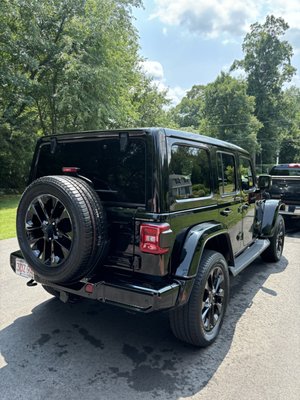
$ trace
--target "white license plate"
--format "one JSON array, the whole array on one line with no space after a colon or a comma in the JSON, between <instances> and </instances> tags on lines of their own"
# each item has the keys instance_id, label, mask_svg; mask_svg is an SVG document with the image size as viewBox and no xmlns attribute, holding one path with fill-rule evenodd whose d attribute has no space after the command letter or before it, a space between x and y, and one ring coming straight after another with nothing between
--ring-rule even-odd
<instances>
[{"instance_id":1,"label":"white license plate","mask_svg":"<svg viewBox=\"0 0 300 400\"><path fill-rule=\"evenodd\" d=\"M15 269L16 274L17 274L23 277L33 279L34 277L33 271L32 270L25 260L17 258L16 261L16 271Z\"/></svg>"}]
</instances>

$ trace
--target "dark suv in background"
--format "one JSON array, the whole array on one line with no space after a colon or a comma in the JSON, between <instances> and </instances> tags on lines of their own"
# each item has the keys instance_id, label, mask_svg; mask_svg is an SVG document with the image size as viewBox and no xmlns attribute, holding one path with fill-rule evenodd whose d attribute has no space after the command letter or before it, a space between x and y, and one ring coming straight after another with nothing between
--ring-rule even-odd
<instances>
[{"instance_id":1,"label":"dark suv in background","mask_svg":"<svg viewBox=\"0 0 300 400\"><path fill-rule=\"evenodd\" d=\"M299 217L300 215L300 163L290 163L288 164L279 164L273 167L270 171L271 181L269 191L271 198L276 199L281 199L287 206L287 213L289 214L294 213L299 210Z\"/></svg>"},{"instance_id":2,"label":"dark suv in background","mask_svg":"<svg viewBox=\"0 0 300 400\"><path fill-rule=\"evenodd\" d=\"M20 201L17 214L17 232L20 249L11 254L11 266L17 274L30 278L29 285L38 282L49 292L64 301L76 297L84 297L142 312L169 310L171 329L177 338L197 346L206 346L212 343L219 333L229 298L229 275L235 276L260 255L267 261L276 262L281 258L285 231L284 222L279 212L284 206L279 200L263 199L257 186L254 170L249 154L240 147L205 136L161 128L138 129L73 133L41 138L37 144L32 164L29 184Z\"/></svg>"}]
</instances>

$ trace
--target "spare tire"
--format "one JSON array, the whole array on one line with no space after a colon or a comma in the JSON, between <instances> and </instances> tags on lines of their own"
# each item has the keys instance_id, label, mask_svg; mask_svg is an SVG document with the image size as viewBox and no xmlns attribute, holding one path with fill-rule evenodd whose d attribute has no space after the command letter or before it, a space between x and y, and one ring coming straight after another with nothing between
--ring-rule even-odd
<instances>
[{"instance_id":1,"label":"spare tire","mask_svg":"<svg viewBox=\"0 0 300 400\"><path fill-rule=\"evenodd\" d=\"M95 191L85 182L78 178L63 176L46 176L36 180L30 184L22 195L17 212L17 234L20 247L24 257L36 274L47 281L57 283L66 283L77 281L91 273L104 256L107 245L107 230L105 214L99 198Z\"/></svg>"}]
</instances>

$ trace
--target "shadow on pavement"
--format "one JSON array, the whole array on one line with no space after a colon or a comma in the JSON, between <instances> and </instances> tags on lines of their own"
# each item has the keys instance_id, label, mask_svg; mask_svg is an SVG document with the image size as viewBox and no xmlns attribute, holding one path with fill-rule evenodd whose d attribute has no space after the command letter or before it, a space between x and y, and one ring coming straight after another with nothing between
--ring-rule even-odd
<instances>
[{"instance_id":1,"label":"shadow on pavement","mask_svg":"<svg viewBox=\"0 0 300 400\"><path fill-rule=\"evenodd\" d=\"M0 333L0 340L3 356L7 365L1 369L0 389L3 400L15 398L24 399L36 399L40 398L55 399L69 398L73 400L85 398L104 399L171 399L190 396L199 392L212 378L229 351L238 321L251 304L254 297L260 289L272 296L277 295L263 286L269 275L283 272L287 266L288 261L284 258L277 264L265 264L259 260L255 262L231 282L231 298L222 330L217 340L211 347L204 349L197 349L176 340L171 334L166 313L148 315L132 314L120 309L86 300L75 304L64 304L55 299L47 300L33 309L31 314L17 319Z\"/></svg>"}]
</instances>

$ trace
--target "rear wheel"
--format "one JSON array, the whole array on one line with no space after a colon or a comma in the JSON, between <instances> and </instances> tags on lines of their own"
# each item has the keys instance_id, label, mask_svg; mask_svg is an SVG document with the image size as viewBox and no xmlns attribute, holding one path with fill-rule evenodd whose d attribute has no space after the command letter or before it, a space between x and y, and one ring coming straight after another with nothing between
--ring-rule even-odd
<instances>
[{"instance_id":1,"label":"rear wheel","mask_svg":"<svg viewBox=\"0 0 300 400\"><path fill-rule=\"evenodd\" d=\"M268 248L261 254L262 259L265 261L271 262L275 262L279 261L282 255L284 245L285 229L285 225L283 217L279 214L278 216L275 223L274 232L273 236L270 239L270 244Z\"/></svg>"},{"instance_id":2,"label":"rear wheel","mask_svg":"<svg viewBox=\"0 0 300 400\"><path fill-rule=\"evenodd\" d=\"M199 268L189 300L186 304L176 309L170 311L170 323L172 331L177 338L193 345L201 347L205 347L211 344L217 337L223 321L228 301L229 293L229 277L227 264L224 258L220 253L206 249L203 254Z\"/></svg>"}]
</instances>

